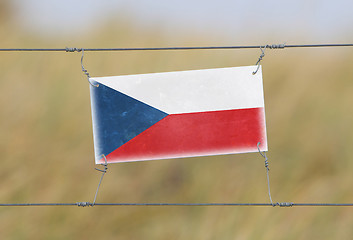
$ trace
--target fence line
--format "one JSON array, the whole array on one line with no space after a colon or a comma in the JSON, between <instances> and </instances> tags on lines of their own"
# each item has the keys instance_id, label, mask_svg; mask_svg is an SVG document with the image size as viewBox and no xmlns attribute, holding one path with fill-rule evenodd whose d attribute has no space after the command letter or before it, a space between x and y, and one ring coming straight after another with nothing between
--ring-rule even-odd
<instances>
[{"instance_id":1,"label":"fence line","mask_svg":"<svg viewBox=\"0 0 353 240\"><path fill-rule=\"evenodd\" d=\"M222 207L228 206L229 207L353 207L353 203L295 203L291 202L273 203L101 203L79 202L74 203L4 203L0 204L0 207L35 207L64 206L92 207L97 206L139 206L162 207L168 207L166 206L173 207L171 206L178 207L192 207L196 206L203 207L208 207L212 206L213 207L217 206Z\"/></svg>"},{"instance_id":2,"label":"fence line","mask_svg":"<svg viewBox=\"0 0 353 240\"><path fill-rule=\"evenodd\" d=\"M68 48L70 47L62 48L0 48L0 51L7 52L67 52L72 52L91 51L161 51L184 50L219 50L242 49L256 49L260 48L273 49L298 48L307 48L330 47L353 47L353 43L347 43L341 44L331 43L329 44L287 44L289 45L283 44L259 45L231 46L206 46L184 47L147 47L125 48Z\"/></svg>"}]
</instances>

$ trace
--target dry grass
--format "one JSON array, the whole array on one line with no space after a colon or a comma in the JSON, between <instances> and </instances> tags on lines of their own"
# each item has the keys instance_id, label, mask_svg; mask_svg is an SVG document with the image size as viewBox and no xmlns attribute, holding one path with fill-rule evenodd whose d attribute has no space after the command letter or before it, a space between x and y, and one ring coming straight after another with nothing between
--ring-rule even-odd
<instances>
[{"instance_id":1,"label":"dry grass","mask_svg":"<svg viewBox=\"0 0 353 240\"><path fill-rule=\"evenodd\" d=\"M93 146L88 85L80 69L79 53L0 53L1 78L0 101L0 148L2 163L0 174L1 186L0 196L1 202L65 202L92 201L100 174L94 170ZM347 49L317 49L269 51L263 62L263 71L271 173L272 194L275 201L312 202L353 202L353 191L351 149L353 142L353 94L353 50ZM0 234L2 239L348 239L353 235L353 216L349 208L284 208L178 207L106 207L84 208L71 207L23 208L4 208L0 209ZM110 166L98 197L98 202L268 202L263 158L256 154L243 155L115 164ZM258 59L259 51L196 51L166 52L86 53L85 64L92 76L100 76L250 65ZM100 37L89 36L67 42L52 39L49 47L80 46L87 47L124 46L165 46L169 44L159 32L141 34L123 28L98 30ZM0 29L4 36L2 47L48 47L46 40L12 30L3 25ZM181 37L177 45L203 45L216 43L188 36Z\"/></svg>"}]
</instances>

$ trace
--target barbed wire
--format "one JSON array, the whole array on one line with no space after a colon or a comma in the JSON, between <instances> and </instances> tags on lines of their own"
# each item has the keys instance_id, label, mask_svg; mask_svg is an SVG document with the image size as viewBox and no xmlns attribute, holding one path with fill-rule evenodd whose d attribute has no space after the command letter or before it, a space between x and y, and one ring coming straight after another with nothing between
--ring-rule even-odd
<instances>
[{"instance_id":1,"label":"barbed wire","mask_svg":"<svg viewBox=\"0 0 353 240\"><path fill-rule=\"evenodd\" d=\"M160 51L183 50L212 50L243 49L257 49L261 48L272 49L298 48L306 48L329 47L353 47L353 43L335 44L337 43L331 44L332 43L328 44L282 44L260 45L236 46L206 46L184 47L147 47L125 48L68 48L70 47L62 48L0 48L0 51L4 51L9 52L13 51L22 52L33 52L37 51L46 52L70 52L93 51Z\"/></svg>"},{"instance_id":2,"label":"barbed wire","mask_svg":"<svg viewBox=\"0 0 353 240\"><path fill-rule=\"evenodd\" d=\"M61 206L74 206L83 207L106 206L149 206L153 207L168 206L173 207L171 206L182 207L190 207L195 206L206 207L215 206L224 207L228 206L229 207L353 207L353 203L298 203L288 202L266 203L102 203L80 202L74 203L4 203L0 204L0 207L38 207Z\"/></svg>"}]
</instances>

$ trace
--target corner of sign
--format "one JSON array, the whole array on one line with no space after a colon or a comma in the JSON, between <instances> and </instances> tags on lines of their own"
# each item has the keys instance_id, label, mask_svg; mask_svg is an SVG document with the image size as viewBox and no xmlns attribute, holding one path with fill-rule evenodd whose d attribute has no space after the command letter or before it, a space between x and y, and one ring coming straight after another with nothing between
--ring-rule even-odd
<instances>
[{"instance_id":1,"label":"corner of sign","mask_svg":"<svg viewBox=\"0 0 353 240\"><path fill-rule=\"evenodd\" d=\"M107 160L107 157L103 154L99 156L96 156L95 159L95 163L96 165L109 164Z\"/></svg>"},{"instance_id":2,"label":"corner of sign","mask_svg":"<svg viewBox=\"0 0 353 240\"><path fill-rule=\"evenodd\" d=\"M268 148L267 141L263 142L263 143L259 141L257 144L257 147L258 151L268 152Z\"/></svg>"},{"instance_id":3,"label":"corner of sign","mask_svg":"<svg viewBox=\"0 0 353 240\"><path fill-rule=\"evenodd\" d=\"M91 86L94 87L99 87L100 83L98 82L93 78L88 78L88 80Z\"/></svg>"}]
</instances>

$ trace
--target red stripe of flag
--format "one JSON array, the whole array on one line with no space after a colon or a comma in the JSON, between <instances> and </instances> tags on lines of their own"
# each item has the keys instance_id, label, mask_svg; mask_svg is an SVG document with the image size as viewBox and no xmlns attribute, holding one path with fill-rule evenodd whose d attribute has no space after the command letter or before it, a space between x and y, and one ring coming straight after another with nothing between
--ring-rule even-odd
<instances>
[{"instance_id":1,"label":"red stripe of flag","mask_svg":"<svg viewBox=\"0 0 353 240\"><path fill-rule=\"evenodd\" d=\"M173 114L169 115L146 130L120 147L107 156L107 160L117 162L157 159L183 157L206 155L213 155L256 151L258 142L261 142L261 149L267 149L267 147L264 118L264 108L251 108L245 109L180 114Z\"/></svg>"}]
</instances>

